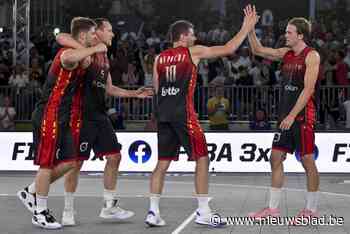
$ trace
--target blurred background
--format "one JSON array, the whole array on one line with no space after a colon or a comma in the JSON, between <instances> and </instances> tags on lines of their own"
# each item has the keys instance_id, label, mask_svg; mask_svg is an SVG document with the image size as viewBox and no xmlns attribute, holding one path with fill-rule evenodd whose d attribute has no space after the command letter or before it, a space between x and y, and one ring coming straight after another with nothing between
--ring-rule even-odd
<instances>
[{"instance_id":1,"label":"blurred background","mask_svg":"<svg viewBox=\"0 0 350 234\"><path fill-rule=\"evenodd\" d=\"M317 49L321 55L321 68L320 72L321 92L317 129L322 130L342 130L350 128L350 92L349 88L350 70L350 30L349 23L350 0L318 0L302 1L286 0L282 1L266 0L262 1L226 0L77 0L0 0L0 131L31 131L31 114L38 99L49 67L55 54L59 47L55 40L55 35L60 32L69 32L70 21L74 16L101 17L108 18L112 23L116 36L108 53L110 59L112 80L115 85L132 89L142 86L151 86L154 56L170 46L166 36L169 24L178 19L187 19L194 23L199 44L211 46L225 43L239 30L243 16L242 10L247 3L256 4L261 19L257 27L258 36L263 45L276 48L284 46L284 31L289 18L298 16L310 19L313 26L311 46ZM206 60L202 60L198 67L198 82L194 100L198 116L205 130L228 131L260 130L269 131L277 121L277 106L280 96L280 63L253 56L247 43L244 43L236 53L224 58ZM156 127L156 120L153 114L153 99L142 100L126 98L108 98L109 108L108 113L116 130L154 131ZM213 107L214 100L220 100L220 105Z\"/></svg>"}]
</instances>

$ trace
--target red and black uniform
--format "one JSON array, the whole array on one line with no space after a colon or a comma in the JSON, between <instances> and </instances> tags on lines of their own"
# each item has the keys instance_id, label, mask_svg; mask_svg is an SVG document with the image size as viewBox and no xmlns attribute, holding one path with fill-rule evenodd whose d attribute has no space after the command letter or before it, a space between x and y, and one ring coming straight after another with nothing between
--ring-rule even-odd
<instances>
[{"instance_id":1,"label":"red and black uniform","mask_svg":"<svg viewBox=\"0 0 350 234\"><path fill-rule=\"evenodd\" d=\"M63 48L57 53L49 70L48 76L43 88L42 96L37 104L32 116L33 128L33 143L35 155L34 165L35 164L45 168L52 168L59 163L63 161L76 160L77 152L79 141L81 117L82 118L80 109L81 105L82 82L85 71L79 67L71 71L63 68L60 57L62 53L67 48Z\"/></svg>"},{"instance_id":2,"label":"red and black uniform","mask_svg":"<svg viewBox=\"0 0 350 234\"><path fill-rule=\"evenodd\" d=\"M295 119L295 121L289 130L279 130L279 133L275 134L272 148L281 151L291 153L295 151L300 152L301 156L308 154L312 154L314 152L315 140L314 128L316 120L316 113L319 88L319 82L317 81L314 94L311 96L303 110L299 113ZM281 99L279 105L279 112L278 127L282 120L288 115L295 105L300 95L304 88L304 81L306 69L305 61L307 56L313 49L307 46L299 55L295 55L293 51L291 50L284 55L283 60L283 64L281 73L283 78L282 80L281 93Z\"/></svg>"},{"instance_id":3,"label":"red and black uniform","mask_svg":"<svg viewBox=\"0 0 350 234\"><path fill-rule=\"evenodd\" d=\"M197 68L192 61L189 49L184 47L177 47L163 51L159 56L157 62L157 72L159 76L159 86L157 104L158 134L158 151L160 160L170 160L177 159L180 147L182 145L191 159L195 160L201 157L208 156L206 140L196 115L194 108L193 100L197 77Z\"/></svg>"},{"instance_id":4,"label":"red and black uniform","mask_svg":"<svg viewBox=\"0 0 350 234\"><path fill-rule=\"evenodd\" d=\"M106 95L106 88L110 65L106 53L98 53L92 56L92 64L87 68L85 77L84 78L83 101L82 109L83 115L83 119L81 129L79 151L79 159L86 160L90 157L91 148L98 157L113 155L120 153L121 146L118 142L116 135L111 122L107 114Z\"/></svg>"}]
</instances>

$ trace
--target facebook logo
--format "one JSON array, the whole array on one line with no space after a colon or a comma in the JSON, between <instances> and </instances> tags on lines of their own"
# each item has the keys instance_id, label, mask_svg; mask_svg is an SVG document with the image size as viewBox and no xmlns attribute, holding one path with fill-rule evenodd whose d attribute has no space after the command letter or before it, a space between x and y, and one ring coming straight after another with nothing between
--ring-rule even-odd
<instances>
[{"instance_id":1,"label":"facebook logo","mask_svg":"<svg viewBox=\"0 0 350 234\"><path fill-rule=\"evenodd\" d=\"M144 142L146 141L138 140L140 141L136 141L130 145L129 150L129 156L132 161L136 163L146 163L151 157L152 152L151 148L148 143Z\"/></svg>"}]
</instances>

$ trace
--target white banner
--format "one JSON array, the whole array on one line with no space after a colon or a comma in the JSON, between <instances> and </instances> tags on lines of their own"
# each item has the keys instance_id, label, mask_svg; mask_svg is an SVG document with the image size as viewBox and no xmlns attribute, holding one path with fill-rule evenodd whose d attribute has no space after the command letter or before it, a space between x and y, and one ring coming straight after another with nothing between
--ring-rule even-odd
<instances>
[{"instance_id":1,"label":"white banner","mask_svg":"<svg viewBox=\"0 0 350 234\"><path fill-rule=\"evenodd\" d=\"M206 133L210 162L210 171L221 172L270 172L270 166L268 159L270 155L273 133ZM120 171L129 172L151 172L155 167L157 160L157 140L156 133L117 133L119 142L123 145L122 150L122 159L120 167ZM316 133L316 145L318 150L316 162L320 172L339 173L345 173L350 172L350 133ZM0 170L29 171L38 169L33 164L32 137L32 133L10 133L0 132L1 159ZM195 162L187 161L187 154L181 153L178 161L173 161L169 169L170 172L190 172L194 171ZM93 152L89 160L84 163L82 171L103 171L105 162L99 159L94 158ZM296 159L295 155L288 155L284 165L285 172L304 172L303 168L300 162Z\"/></svg>"}]
</instances>

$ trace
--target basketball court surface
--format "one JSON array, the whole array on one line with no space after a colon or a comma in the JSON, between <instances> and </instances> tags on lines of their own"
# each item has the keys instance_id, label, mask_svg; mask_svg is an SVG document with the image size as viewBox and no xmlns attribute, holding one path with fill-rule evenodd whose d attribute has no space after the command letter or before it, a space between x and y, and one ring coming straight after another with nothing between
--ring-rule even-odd
<instances>
[{"instance_id":1,"label":"basketball court surface","mask_svg":"<svg viewBox=\"0 0 350 234\"><path fill-rule=\"evenodd\" d=\"M121 207L134 211L136 215L127 221L107 221L98 217L102 204L101 196L103 189L101 173L85 173L81 175L75 202L77 226L64 228L60 230L45 230L35 227L31 223L31 214L24 207L15 195L17 190L30 183L35 173L1 172L0 201L0 234L62 233L69 234L88 234L137 233L141 234L166 233L204 233L238 233L242 234L249 233L288 233L292 234L303 233L322 233L327 234L350 233L350 182L350 175L342 174L321 174L321 189L319 209L320 215L341 217L345 220L343 225L294 226L282 225L233 225L220 228L211 228L194 224L194 213L198 203L193 197L193 174L167 174L165 188L160 207L162 216L168 225L160 228L149 228L143 223L149 204L148 198L149 184L149 174L120 174L118 182L118 189ZM265 207L267 203L270 178L268 173L253 173L229 174L211 174L210 179L211 184L210 194L213 198L210 203L213 208L223 217L236 216L244 217L249 212ZM286 184L280 205L282 216L294 216L305 203L305 174L287 174ZM52 186L48 203L56 218L60 221L63 207L63 181L61 180Z\"/></svg>"}]
</instances>

